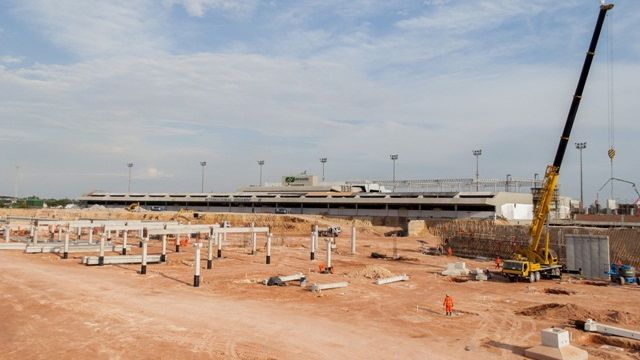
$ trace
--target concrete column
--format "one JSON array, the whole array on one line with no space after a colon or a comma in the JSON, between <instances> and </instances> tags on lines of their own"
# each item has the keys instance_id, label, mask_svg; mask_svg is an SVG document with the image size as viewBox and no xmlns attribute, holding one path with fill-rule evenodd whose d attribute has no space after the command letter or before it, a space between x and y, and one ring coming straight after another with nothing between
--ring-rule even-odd
<instances>
[{"instance_id":1,"label":"concrete column","mask_svg":"<svg viewBox=\"0 0 640 360\"><path fill-rule=\"evenodd\" d=\"M270 264L271 262L271 242L272 236L270 232L267 236L266 253L266 264Z\"/></svg>"},{"instance_id":2,"label":"concrete column","mask_svg":"<svg viewBox=\"0 0 640 360\"><path fill-rule=\"evenodd\" d=\"M80 241L81 239L81 233L82 229L81 227L77 227L77 241Z\"/></svg>"},{"instance_id":3,"label":"concrete column","mask_svg":"<svg viewBox=\"0 0 640 360\"><path fill-rule=\"evenodd\" d=\"M62 242L60 241L64 240L62 238L62 226L60 225L58 225L58 241Z\"/></svg>"},{"instance_id":4,"label":"concrete column","mask_svg":"<svg viewBox=\"0 0 640 360\"><path fill-rule=\"evenodd\" d=\"M195 287L199 287L200 285L200 256L202 244L200 243L195 243L194 245L195 249L194 270L194 279L193 286Z\"/></svg>"},{"instance_id":5,"label":"concrete column","mask_svg":"<svg viewBox=\"0 0 640 360\"><path fill-rule=\"evenodd\" d=\"M123 242L122 255L126 255L127 249L126 251L128 239L128 232L126 229L123 233Z\"/></svg>"},{"instance_id":6,"label":"concrete column","mask_svg":"<svg viewBox=\"0 0 640 360\"><path fill-rule=\"evenodd\" d=\"M163 235L162 236L162 249L160 261L162 262L166 262L167 243L167 235L165 234Z\"/></svg>"},{"instance_id":7,"label":"concrete column","mask_svg":"<svg viewBox=\"0 0 640 360\"><path fill-rule=\"evenodd\" d=\"M325 238L326 243L327 247L326 254L326 269L330 271L332 267L331 260L332 260L331 255L332 257L332 242L330 238Z\"/></svg>"},{"instance_id":8,"label":"concrete column","mask_svg":"<svg viewBox=\"0 0 640 360\"><path fill-rule=\"evenodd\" d=\"M351 232L351 254L354 255L356 254L356 229L355 225L352 225Z\"/></svg>"},{"instance_id":9,"label":"concrete column","mask_svg":"<svg viewBox=\"0 0 640 360\"><path fill-rule=\"evenodd\" d=\"M147 260L148 242L149 238L148 237L146 238L142 238L142 260L140 274L144 275L145 273L146 275L147 265Z\"/></svg>"},{"instance_id":10,"label":"concrete column","mask_svg":"<svg viewBox=\"0 0 640 360\"><path fill-rule=\"evenodd\" d=\"M9 242L10 240L10 234L11 230L9 225L3 227L4 231L5 238L5 242Z\"/></svg>"},{"instance_id":11,"label":"concrete column","mask_svg":"<svg viewBox=\"0 0 640 360\"><path fill-rule=\"evenodd\" d=\"M314 240L314 252L316 252L318 251L319 243L318 226L316 225L313 226Z\"/></svg>"},{"instance_id":12,"label":"concrete column","mask_svg":"<svg viewBox=\"0 0 640 360\"><path fill-rule=\"evenodd\" d=\"M139 239L140 237L139 243L139 247L142 247L143 246L144 236L143 229L139 230Z\"/></svg>"},{"instance_id":13,"label":"concrete column","mask_svg":"<svg viewBox=\"0 0 640 360\"><path fill-rule=\"evenodd\" d=\"M314 260L315 258L315 236L314 232L311 232L310 241L310 260Z\"/></svg>"},{"instance_id":14,"label":"concrete column","mask_svg":"<svg viewBox=\"0 0 640 360\"><path fill-rule=\"evenodd\" d=\"M140 229L139 232L139 238L142 240L144 237L143 229Z\"/></svg>"},{"instance_id":15,"label":"concrete column","mask_svg":"<svg viewBox=\"0 0 640 360\"><path fill-rule=\"evenodd\" d=\"M89 227L89 229L88 240L89 244L93 244L93 227Z\"/></svg>"},{"instance_id":16,"label":"concrete column","mask_svg":"<svg viewBox=\"0 0 640 360\"><path fill-rule=\"evenodd\" d=\"M210 233L208 236L208 240L207 259L207 269L212 269L213 248L213 239Z\"/></svg>"},{"instance_id":17,"label":"concrete column","mask_svg":"<svg viewBox=\"0 0 640 360\"><path fill-rule=\"evenodd\" d=\"M106 238L107 234L103 233L100 238L100 244L99 251L98 264L99 266L103 266L104 264L104 250Z\"/></svg>"},{"instance_id":18,"label":"concrete column","mask_svg":"<svg viewBox=\"0 0 640 360\"><path fill-rule=\"evenodd\" d=\"M256 224L252 222L251 225L252 231L251 229L251 234L252 250L251 254L254 255L256 254L256 248L257 236L254 230L255 225Z\"/></svg>"},{"instance_id":19,"label":"concrete column","mask_svg":"<svg viewBox=\"0 0 640 360\"><path fill-rule=\"evenodd\" d=\"M180 234L176 234L175 247L175 252L178 253L180 252Z\"/></svg>"},{"instance_id":20,"label":"concrete column","mask_svg":"<svg viewBox=\"0 0 640 360\"><path fill-rule=\"evenodd\" d=\"M68 259L69 243L69 227L67 227L67 230L65 234L63 252L63 259Z\"/></svg>"},{"instance_id":21,"label":"concrete column","mask_svg":"<svg viewBox=\"0 0 640 360\"><path fill-rule=\"evenodd\" d=\"M32 241L33 245L36 245L38 241L38 226L35 226L34 224L32 231Z\"/></svg>"},{"instance_id":22,"label":"concrete column","mask_svg":"<svg viewBox=\"0 0 640 360\"><path fill-rule=\"evenodd\" d=\"M35 226L33 223L30 228L30 237L32 240L33 242L33 239L35 231Z\"/></svg>"},{"instance_id":23,"label":"concrete column","mask_svg":"<svg viewBox=\"0 0 640 360\"><path fill-rule=\"evenodd\" d=\"M222 257L222 247L223 241L225 238L225 236L220 236L222 235L218 233L217 236L217 242L218 246L217 253L217 257L220 258Z\"/></svg>"}]
</instances>

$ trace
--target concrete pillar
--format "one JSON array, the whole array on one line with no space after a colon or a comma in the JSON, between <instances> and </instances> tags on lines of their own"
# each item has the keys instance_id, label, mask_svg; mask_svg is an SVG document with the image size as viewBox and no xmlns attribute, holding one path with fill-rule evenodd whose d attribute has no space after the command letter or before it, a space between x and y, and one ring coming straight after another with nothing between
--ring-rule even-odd
<instances>
[{"instance_id":1,"label":"concrete pillar","mask_svg":"<svg viewBox=\"0 0 640 360\"><path fill-rule=\"evenodd\" d=\"M143 239L144 236L143 229L139 229L139 236L137 236L141 239Z\"/></svg>"},{"instance_id":2,"label":"concrete pillar","mask_svg":"<svg viewBox=\"0 0 640 360\"><path fill-rule=\"evenodd\" d=\"M212 269L213 248L213 239L211 235L212 234L209 234L208 239L207 259L207 269Z\"/></svg>"},{"instance_id":3,"label":"concrete pillar","mask_svg":"<svg viewBox=\"0 0 640 360\"><path fill-rule=\"evenodd\" d=\"M257 240L257 236L254 230L255 225L256 224L252 222L251 225L252 230L251 231L251 235L252 249L251 254L254 255L256 254Z\"/></svg>"},{"instance_id":4,"label":"concrete pillar","mask_svg":"<svg viewBox=\"0 0 640 360\"><path fill-rule=\"evenodd\" d=\"M194 270L194 277L193 286L195 287L199 287L200 285L200 255L202 244L200 243L195 243L194 245L195 249Z\"/></svg>"},{"instance_id":5,"label":"concrete pillar","mask_svg":"<svg viewBox=\"0 0 640 360\"><path fill-rule=\"evenodd\" d=\"M81 227L77 227L77 241L80 241L81 239L81 233L82 229Z\"/></svg>"},{"instance_id":6,"label":"concrete pillar","mask_svg":"<svg viewBox=\"0 0 640 360\"><path fill-rule=\"evenodd\" d=\"M68 259L69 243L69 228L67 225L67 230L65 234L63 252L63 259Z\"/></svg>"},{"instance_id":7,"label":"concrete pillar","mask_svg":"<svg viewBox=\"0 0 640 360\"><path fill-rule=\"evenodd\" d=\"M103 233L100 238L100 244L99 251L98 264L99 266L103 266L104 264L104 250L106 238L107 234Z\"/></svg>"},{"instance_id":8,"label":"concrete pillar","mask_svg":"<svg viewBox=\"0 0 640 360\"><path fill-rule=\"evenodd\" d=\"M175 244L175 252L178 253L180 252L180 234L176 234L175 237L176 237Z\"/></svg>"},{"instance_id":9,"label":"concrete pillar","mask_svg":"<svg viewBox=\"0 0 640 360\"><path fill-rule=\"evenodd\" d=\"M313 227L314 239L314 252L316 252L318 251L319 241L318 229L318 225L314 225Z\"/></svg>"},{"instance_id":10,"label":"concrete pillar","mask_svg":"<svg viewBox=\"0 0 640 360\"><path fill-rule=\"evenodd\" d=\"M93 227L90 226L89 229L88 240L89 244L93 244Z\"/></svg>"},{"instance_id":11,"label":"concrete pillar","mask_svg":"<svg viewBox=\"0 0 640 360\"><path fill-rule=\"evenodd\" d=\"M351 254L354 255L356 254L356 229L355 225L352 225L351 232Z\"/></svg>"},{"instance_id":12,"label":"concrete pillar","mask_svg":"<svg viewBox=\"0 0 640 360\"><path fill-rule=\"evenodd\" d=\"M268 233L267 237L266 252L266 264L270 264L271 262L271 241L272 237L271 233Z\"/></svg>"},{"instance_id":13,"label":"concrete pillar","mask_svg":"<svg viewBox=\"0 0 640 360\"><path fill-rule=\"evenodd\" d=\"M62 226L60 225L58 225L58 241L62 242L60 241L64 240L62 238Z\"/></svg>"},{"instance_id":14,"label":"concrete pillar","mask_svg":"<svg viewBox=\"0 0 640 360\"><path fill-rule=\"evenodd\" d=\"M314 260L315 258L315 236L314 232L311 232L310 239L310 260Z\"/></svg>"},{"instance_id":15,"label":"concrete pillar","mask_svg":"<svg viewBox=\"0 0 640 360\"><path fill-rule=\"evenodd\" d=\"M162 236L162 248L160 261L162 262L166 262L167 241L167 236L168 235L164 234Z\"/></svg>"},{"instance_id":16,"label":"concrete pillar","mask_svg":"<svg viewBox=\"0 0 640 360\"><path fill-rule=\"evenodd\" d=\"M32 240L33 242L33 239L35 231L35 226L33 223L30 228L30 237Z\"/></svg>"},{"instance_id":17,"label":"concrete pillar","mask_svg":"<svg viewBox=\"0 0 640 360\"><path fill-rule=\"evenodd\" d=\"M10 234L11 230L9 225L3 227L4 231L5 238L5 242L9 242L10 240Z\"/></svg>"},{"instance_id":18,"label":"concrete pillar","mask_svg":"<svg viewBox=\"0 0 640 360\"><path fill-rule=\"evenodd\" d=\"M147 258L148 242L149 238L148 237L146 238L142 238L142 260L140 274L142 275L146 274L147 266Z\"/></svg>"},{"instance_id":19,"label":"concrete pillar","mask_svg":"<svg viewBox=\"0 0 640 360\"><path fill-rule=\"evenodd\" d=\"M220 236L222 235L218 233L217 235L216 233L217 239L218 248L217 251L217 257L220 258L222 257L222 247L223 241L225 238L225 236Z\"/></svg>"},{"instance_id":20,"label":"concrete pillar","mask_svg":"<svg viewBox=\"0 0 640 360\"><path fill-rule=\"evenodd\" d=\"M331 259L332 253L332 239L328 238L325 238L326 243L327 247L326 252L326 268L327 270L331 270L332 266L331 262L332 258Z\"/></svg>"},{"instance_id":21,"label":"concrete pillar","mask_svg":"<svg viewBox=\"0 0 640 360\"><path fill-rule=\"evenodd\" d=\"M123 242L122 255L126 255L127 249L126 251L128 239L128 232L126 229L123 233Z\"/></svg>"},{"instance_id":22,"label":"concrete pillar","mask_svg":"<svg viewBox=\"0 0 640 360\"><path fill-rule=\"evenodd\" d=\"M36 245L38 241L38 226L35 226L34 224L32 231L32 241L33 245Z\"/></svg>"},{"instance_id":23,"label":"concrete pillar","mask_svg":"<svg viewBox=\"0 0 640 360\"><path fill-rule=\"evenodd\" d=\"M139 230L139 239L140 237L139 243L139 247L142 247L143 246L144 236L143 229Z\"/></svg>"}]
</instances>

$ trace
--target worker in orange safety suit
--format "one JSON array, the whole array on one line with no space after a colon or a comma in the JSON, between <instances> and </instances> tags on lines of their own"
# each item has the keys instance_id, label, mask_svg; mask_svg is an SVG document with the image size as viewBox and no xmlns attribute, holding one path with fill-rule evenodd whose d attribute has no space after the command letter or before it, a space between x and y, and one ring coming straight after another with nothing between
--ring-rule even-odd
<instances>
[{"instance_id":1,"label":"worker in orange safety suit","mask_svg":"<svg viewBox=\"0 0 640 360\"><path fill-rule=\"evenodd\" d=\"M444 303L443 304L445 308L446 316L451 316L452 314L453 304L454 302L452 297L447 294L446 294L444 299Z\"/></svg>"},{"instance_id":2,"label":"worker in orange safety suit","mask_svg":"<svg viewBox=\"0 0 640 360\"><path fill-rule=\"evenodd\" d=\"M502 258L501 260L500 256L497 256L495 260L496 269L500 269L502 264Z\"/></svg>"}]
</instances>

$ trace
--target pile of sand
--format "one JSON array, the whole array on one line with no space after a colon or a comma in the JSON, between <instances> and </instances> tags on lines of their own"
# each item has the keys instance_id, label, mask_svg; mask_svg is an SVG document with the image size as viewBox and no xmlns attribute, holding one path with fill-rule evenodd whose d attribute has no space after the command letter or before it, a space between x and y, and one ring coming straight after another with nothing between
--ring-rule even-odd
<instances>
[{"instance_id":1,"label":"pile of sand","mask_svg":"<svg viewBox=\"0 0 640 360\"><path fill-rule=\"evenodd\" d=\"M584 308L574 304L569 304L549 303L540 305L529 307L517 312L518 315L530 316L539 319L552 319L565 320L572 324L578 321L584 321L587 319L592 319L598 322L613 324L619 324L636 326L640 324L640 316L632 313L615 310L593 310Z\"/></svg>"},{"instance_id":2,"label":"pile of sand","mask_svg":"<svg viewBox=\"0 0 640 360\"><path fill-rule=\"evenodd\" d=\"M376 265L367 265L367 266L359 270L354 271L347 273L347 276L353 278L361 278L374 279L385 278L390 277L395 275L391 271L383 267Z\"/></svg>"}]
</instances>

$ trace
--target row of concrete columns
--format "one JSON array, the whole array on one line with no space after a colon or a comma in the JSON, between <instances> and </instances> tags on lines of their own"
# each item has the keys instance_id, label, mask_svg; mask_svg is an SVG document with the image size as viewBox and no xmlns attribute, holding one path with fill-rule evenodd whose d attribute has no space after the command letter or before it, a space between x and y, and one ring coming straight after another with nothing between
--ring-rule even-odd
<instances>
[{"instance_id":1,"label":"row of concrete columns","mask_svg":"<svg viewBox=\"0 0 640 360\"><path fill-rule=\"evenodd\" d=\"M314 225L314 229L311 233L310 240L310 260L315 260L315 254L318 248L318 229L317 225ZM356 255L356 238L357 238L355 225L353 225L351 229L351 255ZM331 237L331 242L335 244L335 239ZM328 258L328 263L331 258ZM327 264L328 267L331 264Z\"/></svg>"}]
</instances>

